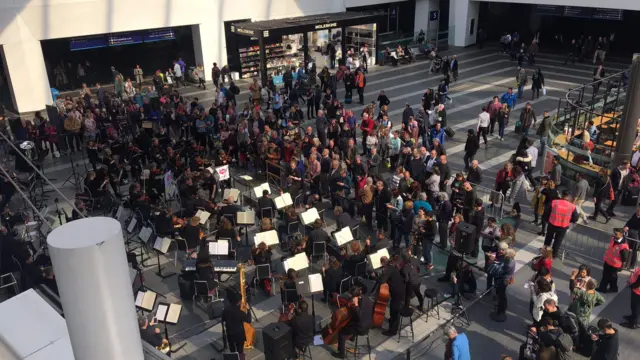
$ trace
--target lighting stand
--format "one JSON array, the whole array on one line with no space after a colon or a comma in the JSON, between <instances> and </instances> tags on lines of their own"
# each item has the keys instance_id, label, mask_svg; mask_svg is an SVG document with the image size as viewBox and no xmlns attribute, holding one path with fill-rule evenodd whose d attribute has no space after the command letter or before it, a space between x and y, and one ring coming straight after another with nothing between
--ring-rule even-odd
<instances>
[{"instance_id":1,"label":"lighting stand","mask_svg":"<svg viewBox=\"0 0 640 360\"><path fill-rule=\"evenodd\" d=\"M312 307L313 326L313 331L314 337L317 333L316 319L315 306L315 302L314 297L315 299L314 293L311 293Z\"/></svg>"},{"instance_id":2,"label":"lighting stand","mask_svg":"<svg viewBox=\"0 0 640 360\"><path fill-rule=\"evenodd\" d=\"M75 163L73 159L73 154L69 154L69 158L71 165L71 173L63 183L61 187L65 187L63 186L67 183L72 183L76 189L82 190L78 187L81 183L79 174L76 172L75 167Z\"/></svg>"},{"instance_id":3,"label":"lighting stand","mask_svg":"<svg viewBox=\"0 0 640 360\"><path fill-rule=\"evenodd\" d=\"M454 304L452 306L451 313L454 317L457 316L459 317L466 322L466 325L469 326L470 325L470 321L468 316L467 311L463 304L459 289L458 289L457 293L453 296L455 296Z\"/></svg>"},{"instance_id":4,"label":"lighting stand","mask_svg":"<svg viewBox=\"0 0 640 360\"><path fill-rule=\"evenodd\" d=\"M162 274L162 270L163 268L160 264L160 259L159 254L160 256L160 251L156 250L157 260L157 266L158 270L155 274L161 278L164 279L168 278L177 274L175 272L173 273L165 274L167 275Z\"/></svg>"}]
</instances>

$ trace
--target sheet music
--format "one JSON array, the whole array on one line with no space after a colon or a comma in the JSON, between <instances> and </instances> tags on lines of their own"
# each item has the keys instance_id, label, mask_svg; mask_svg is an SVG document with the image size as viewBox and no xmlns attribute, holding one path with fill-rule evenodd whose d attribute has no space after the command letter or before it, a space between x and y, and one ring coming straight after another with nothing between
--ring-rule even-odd
<instances>
[{"instance_id":1,"label":"sheet music","mask_svg":"<svg viewBox=\"0 0 640 360\"><path fill-rule=\"evenodd\" d=\"M121 217L124 210L123 206L119 206L117 211L116 214L116 218L119 222L121 219Z\"/></svg>"},{"instance_id":2,"label":"sheet music","mask_svg":"<svg viewBox=\"0 0 640 360\"><path fill-rule=\"evenodd\" d=\"M318 274L310 274L309 277L309 289L311 293L318 293L324 291L323 283L321 274L317 273Z\"/></svg>"},{"instance_id":3,"label":"sheet music","mask_svg":"<svg viewBox=\"0 0 640 360\"><path fill-rule=\"evenodd\" d=\"M255 212L253 211L246 211L242 212L238 212L236 215L237 219L237 224L240 225L251 225L255 224Z\"/></svg>"},{"instance_id":4,"label":"sheet music","mask_svg":"<svg viewBox=\"0 0 640 360\"><path fill-rule=\"evenodd\" d=\"M140 232L138 236L143 242L147 242L152 234L152 229L149 227L143 227Z\"/></svg>"},{"instance_id":5,"label":"sheet music","mask_svg":"<svg viewBox=\"0 0 640 360\"><path fill-rule=\"evenodd\" d=\"M165 321L172 324L176 324L178 322L180 314L181 314L182 305L173 303L169 307L169 308L168 312L166 316L166 320Z\"/></svg>"},{"instance_id":6,"label":"sheet music","mask_svg":"<svg viewBox=\"0 0 640 360\"><path fill-rule=\"evenodd\" d=\"M350 242L354 240L353 235L350 228L347 226L342 229L334 234L335 239L338 246L341 246Z\"/></svg>"},{"instance_id":7,"label":"sheet music","mask_svg":"<svg viewBox=\"0 0 640 360\"><path fill-rule=\"evenodd\" d=\"M313 223L316 219L320 219L319 213L318 212L316 208L314 207L315 208L311 208L304 212L300 214L300 217L302 222L305 226Z\"/></svg>"},{"instance_id":8,"label":"sheet music","mask_svg":"<svg viewBox=\"0 0 640 360\"><path fill-rule=\"evenodd\" d=\"M239 176L239 178L246 181L250 181L254 179L250 176L246 175L241 175L243 176Z\"/></svg>"},{"instance_id":9,"label":"sheet music","mask_svg":"<svg viewBox=\"0 0 640 360\"><path fill-rule=\"evenodd\" d=\"M134 229L137 223L137 219L134 217L133 217L130 222L127 229L127 230L130 234Z\"/></svg>"},{"instance_id":10,"label":"sheet music","mask_svg":"<svg viewBox=\"0 0 640 360\"><path fill-rule=\"evenodd\" d=\"M171 239L166 237L165 238L159 237L157 237L154 244L154 248L164 254L166 254L169 248L171 243Z\"/></svg>"},{"instance_id":11,"label":"sheet music","mask_svg":"<svg viewBox=\"0 0 640 360\"><path fill-rule=\"evenodd\" d=\"M289 206L293 205L293 201L291 197L290 193L284 193L284 194L274 199L274 202L276 206L276 209L280 210L281 209L287 206Z\"/></svg>"},{"instance_id":12,"label":"sheet music","mask_svg":"<svg viewBox=\"0 0 640 360\"><path fill-rule=\"evenodd\" d=\"M167 314L168 310L168 306L164 304L159 304L157 308L156 314L156 318L160 321L166 322L165 321Z\"/></svg>"},{"instance_id":13,"label":"sheet music","mask_svg":"<svg viewBox=\"0 0 640 360\"><path fill-rule=\"evenodd\" d=\"M268 183L264 183L254 188L253 189L254 193L257 199L258 198L262 196L263 196L263 190L267 190L269 194L271 194L271 190L269 185Z\"/></svg>"},{"instance_id":14,"label":"sheet music","mask_svg":"<svg viewBox=\"0 0 640 360\"><path fill-rule=\"evenodd\" d=\"M135 306L140 307L142 306L144 298L145 292L141 291L139 291L136 296L135 305Z\"/></svg>"},{"instance_id":15,"label":"sheet music","mask_svg":"<svg viewBox=\"0 0 640 360\"><path fill-rule=\"evenodd\" d=\"M278 245L279 243L279 238L276 230L271 230L269 231L257 233L256 234L254 238L254 245L258 245L263 242L268 246Z\"/></svg>"},{"instance_id":16,"label":"sheet music","mask_svg":"<svg viewBox=\"0 0 640 360\"><path fill-rule=\"evenodd\" d=\"M382 266L380 261L382 257L386 257L389 258L389 254L388 249L384 248L383 248L372 254L368 255L369 261L369 262L374 270L378 269Z\"/></svg>"},{"instance_id":17,"label":"sheet music","mask_svg":"<svg viewBox=\"0 0 640 360\"><path fill-rule=\"evenodd\" d=\"M210 213L203 210L198 210L195 216L196 216L200 218L200 222L199 223L200 225L204 225L207 221L209 218L211 214Z\"/></svg>"},{"instance_id":18,"label":"sheet music","mask_svg":"<svg viewBox=\"0 0 640 360\"><path fill-rule=\"evenodd\" d=\"M206 170L212 174L214 174L215 171L213 167L207 167Z\"/></svg>"},{"instance_id":19,"label":"sheet music","mask_svg":"<svg viewBox=\"0 0 640 360\"><path fill-rule=\"evenodd\" d=\"M223 195L223 199L229 199L231 196L233 203L237 202L240 192L238 189L232 189L234 188L230 189L225 189Z\"/></svg>"},{"instance_id":20,"label":"sheet music","mask_svg":"<svg viewBox=\"0 0 640 360\"><path fill-rule=\"evenodd\" d=\"M228 255L229 253L229 241L220 239L216 242L209 242L208 244L209 254L212 255Z\"/></svg>"},{"instance_id":21,"label":"sheet music","mask_svg":"<svg viewBox=\"0 0 640 360\"><path fill-rule=\"evenodd\" d=\"M284 261L284 266L286 272L289 268L293 269L297 271L308 268L309 264L306 254L307 253L300 253Z\"/></svg>"}]
</instances>

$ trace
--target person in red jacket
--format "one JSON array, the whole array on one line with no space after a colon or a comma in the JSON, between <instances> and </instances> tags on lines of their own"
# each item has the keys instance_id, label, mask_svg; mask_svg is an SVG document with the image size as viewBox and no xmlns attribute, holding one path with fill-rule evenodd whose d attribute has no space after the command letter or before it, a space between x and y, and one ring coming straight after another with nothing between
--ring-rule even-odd
<instances>
[{"instance_id":1,"label":"person in red jacket","mask_svg":"<svg viewBox=\"0 0 640 360\"><path fill-rule=\"evenodd\" d=\"M552 201L550 215L548 221L548 226L544 244L546 246L552 245L553 251L553 257L557 257L559 253L560 247L564 237L571 223L575 223L579 217L576 207L570 200L570 190L563 190L561 198Z\"/></svg>"},{"instance_id":2,"label":"person in red jacket","mask_svg":"<svg viewBox=\"0 0 640 360\"><path fill-rule=\"evenodd\" d=\"M362 132L362 141L363 151L362 156L367 155L367 151L366 142L367 136L373 131L374 127L374 122L370 117L368 113L363 113L362 121L360 127L360 128Z\"/></svg>"}]
</instances>

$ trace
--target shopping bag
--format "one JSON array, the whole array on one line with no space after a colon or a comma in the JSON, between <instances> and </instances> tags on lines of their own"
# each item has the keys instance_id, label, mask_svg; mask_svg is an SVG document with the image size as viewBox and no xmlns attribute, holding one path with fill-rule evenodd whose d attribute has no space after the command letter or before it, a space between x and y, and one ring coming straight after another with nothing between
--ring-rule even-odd
<instances>
[{"instance_id":1,"label":"shopping bag","mask_svg":"<svg viewBox=\"0 0 640 360\"><path fill-rule=\"evenodd\" d=\"M546 87L544 87L542 88L543 92L542 90L543 94L544 97L545 95L546 97L547 93Z\"/></svg>"}]
</instances>

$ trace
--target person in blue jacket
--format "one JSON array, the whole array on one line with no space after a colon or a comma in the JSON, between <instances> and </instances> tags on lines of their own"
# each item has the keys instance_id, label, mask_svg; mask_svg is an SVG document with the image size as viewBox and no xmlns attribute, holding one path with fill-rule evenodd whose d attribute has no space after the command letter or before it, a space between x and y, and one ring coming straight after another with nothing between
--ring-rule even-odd
<instances>
[{"instance_id":1,"label":"person in blue jacket","mask_svg":"<svg viewBox=\"0 0 640 360\"><path fill-rule=\"evenodd\" d=\"M496 253L487 253L487 261L485 268L487 275L493 277L496 290L497 300L497 306L495 312L491 313L491 319L497 322L502 322L506 321L507 300L506 294L507 288L511 283L515 272L515 251L512 249L507 249L504 253L504 257L501 262L496 261Z\"/></svg>"},{"instance_id":2,"label":"person in blue jacket","mask_svg":"<svg viewBox=\"0 0 640 360\"><path fill-rule=\"evenodd\" d=\"M430 138L430 145L434 144L433 143L433 139L438 139L440 144L444 145L445 141L445 134L444 130L441 126L441 122L437 122L434 127L431 128L430 133L429 140Z\"/></svg>"},{"instance_id":3,"label":"person in blue jacket","mask_svg":"<svg viewBox=\"0 0 640 360\"><path fill-rule=\"evenodd\" d=\"M510 86L507 91L502 96L500 100L501 104L507 104L507 105L510 111L511 110L516 106L517 99L516 94L513 93L513 90Z\"/></svg>"},{"instance_id":4,"label":"person in blue jacket","mask_svg":"<svg viewBox=\"0 0 640 360\"><path fill-rule=\"evenodd\" d=\"M447 350L445 354L445 359L460 360L471 360L468 337L467 339L466 334L459 334L453 325L449 325L445 327L444 332L449 339Z\"/></svg>"}]
</instances>

